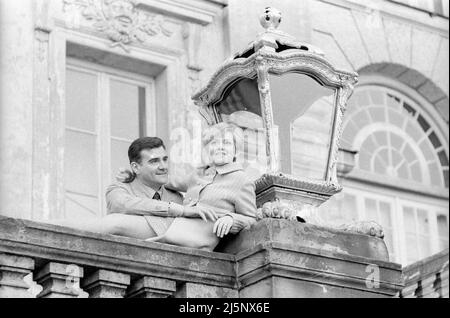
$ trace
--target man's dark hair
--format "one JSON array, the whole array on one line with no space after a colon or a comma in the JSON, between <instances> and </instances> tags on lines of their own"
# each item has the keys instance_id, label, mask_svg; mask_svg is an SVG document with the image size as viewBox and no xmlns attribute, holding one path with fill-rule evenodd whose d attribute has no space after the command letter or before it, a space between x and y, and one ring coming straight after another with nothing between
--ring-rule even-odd
<instances>
[{"instance_id":1,"label":"man's dark hair","mask_svg":"<svg viewBox=\"0 0 450 318\"><path fill-rule=\"evenodd\" d=\"M148 149L152 149L162 147L166 149L164 144L162 140L160 138L156 137L140 137L132 142L132 143L129 147L128 152L128 156L130 163L135 162L140 163L141 159L141 150Z\"/></svg>"}]
</instances>

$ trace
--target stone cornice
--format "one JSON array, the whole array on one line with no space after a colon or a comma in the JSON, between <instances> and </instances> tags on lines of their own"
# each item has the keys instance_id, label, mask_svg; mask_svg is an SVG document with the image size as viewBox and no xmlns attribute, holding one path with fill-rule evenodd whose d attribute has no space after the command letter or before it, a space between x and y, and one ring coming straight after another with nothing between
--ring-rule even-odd
<instances>
[{"instance_id":1,"label":"stone cornice","mask_svg":"<svg viewBox=\"0 0 450 318\"><path fill-rule=\"evenodd\" d=\"M218 0L213 1L209 0L197 1L187 1L165 0L137 0L137 6L142 8L142 9L160 13L165 15L179 18L183 20L200 24L205 25L212 23L218 11L228 4L227 2Z\"/></svg>"}]
</instances>

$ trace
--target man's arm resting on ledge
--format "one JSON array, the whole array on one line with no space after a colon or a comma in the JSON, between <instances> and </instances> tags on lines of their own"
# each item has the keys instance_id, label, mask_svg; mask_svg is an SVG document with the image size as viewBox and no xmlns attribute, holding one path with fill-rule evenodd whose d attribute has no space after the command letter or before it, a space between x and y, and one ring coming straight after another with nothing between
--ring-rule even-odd
<instances>
[{"instance_id":1,"label":"man's arm resting on ledge","mask_svg":"<svg viewBox=\"0 0 450 318\"><path fill-rule=\"evenodd\" d=\"M107 207L108 213L119 213L135 215L143 215L141 216L150 215L164 217L178 217L183 215L184 209L182 205L172 202L168 202L146 198L137 197L129 193L127 189L123 188L118 185L113 185L107 188L106 197Z\"/></svg>"}]
</instances>

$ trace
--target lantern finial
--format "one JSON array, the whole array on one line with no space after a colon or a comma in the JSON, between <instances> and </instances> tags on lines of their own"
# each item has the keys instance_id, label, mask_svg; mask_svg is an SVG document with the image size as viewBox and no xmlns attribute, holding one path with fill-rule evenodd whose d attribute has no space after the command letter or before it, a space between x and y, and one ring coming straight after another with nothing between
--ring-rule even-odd
<instances>
[{"instance_id":1,"label":"lantern finial","mask_svg":"<svg viewBox=\"0 0 450 318\"><path fill-rule=\"evenodd\" d=\"M260 17L260 22L263 28L267 30L272 30L270 31L277 29L279 25L281 22L281 12L275 8L271 7L266 7L265 10L264 15L263 13Z\"/></svg>"}]
</instances>

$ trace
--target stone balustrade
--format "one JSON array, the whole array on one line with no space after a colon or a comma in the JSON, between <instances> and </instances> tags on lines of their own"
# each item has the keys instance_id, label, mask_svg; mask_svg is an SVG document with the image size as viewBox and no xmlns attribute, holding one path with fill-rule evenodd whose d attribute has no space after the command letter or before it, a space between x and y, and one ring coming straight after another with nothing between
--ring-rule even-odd
<instances>
[{"instance_id":1,"label":"stone balustrade","mask_svg":"<svg viewBox=\"0 0 450 318\"><path fill-rule=\"evenodd\" d=\"M346 233L285 220L266 219L258 222L249 230L245 230L237 236L223 241L219 247L220 252L211 252L128 238L82 231L75 229L13 218L0 217L0 297L138 297L143 298L166 297L219 297L223 298L254 297L393 297L402 289L401 265L388 262L385 244L381 239L359 234Z\"/></svg>"},{"instance_id":2,"label":"stone balustrade","mask_svg":"<svg viewBox=\"0 0 450 318\"><path fill-rule=\"evenodd\" d=\"M449 298L449 249L447 248L446 250L415 263L411 264L404 268L403 272L405 287L400 293L398 297L407 298Z\"/></svg>"}]
</instances>

